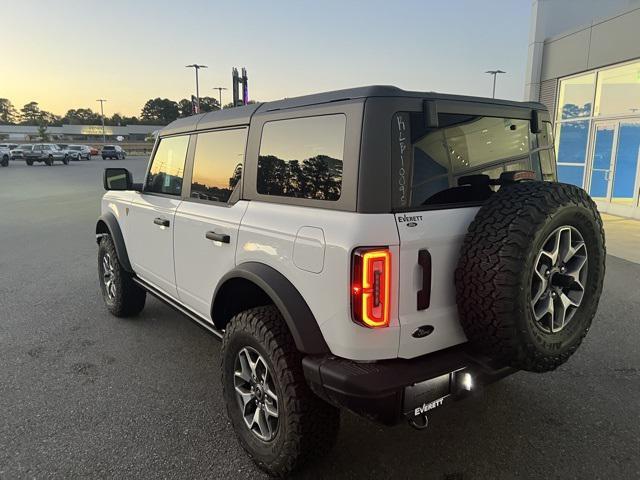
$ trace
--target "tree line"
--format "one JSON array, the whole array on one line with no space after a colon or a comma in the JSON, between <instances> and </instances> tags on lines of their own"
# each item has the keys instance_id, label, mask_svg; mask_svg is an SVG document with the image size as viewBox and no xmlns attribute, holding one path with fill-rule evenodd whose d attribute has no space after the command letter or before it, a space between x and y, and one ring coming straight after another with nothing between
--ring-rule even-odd
<instances>
[{"instance_id":1,"label":"tree line","mask_svg":"<svg viewBox=\"0 0 640 480\"><path fill-rule=\"evenodd\" d=\"M79 125L99 125L102 120L99 112L95 112L90 108L69 109L63 117L41 109L38 102L31 101L18 110L9 99L0 98L0 125L21 125L60 126L64 124ZM116 113L104 117L105 125L111 126L145 124L156 125L165 125L179 118L186 117L192 115L192 104L190 99L182 99L178 101L158 97L147 101L144 105L139 116L127 116ZM212 97L200 97L200 112L207 112L221 109L218 100ZM223 108L229 108L234 106L230 103Z\"/></svg>"},{"instance_id":2,"label":"tree line","mask_svg":"<svg viewBox=\"0 0 640 480\"><path fill-rule=\"evenodd\" d=\"M320 154L302 161L297 160L284 160L272 155L261 155L258 160L257 191L261 194L334 201L339 199L341 192L343 165L343 161L329 156Z\"/></svg>"}]
</instances>

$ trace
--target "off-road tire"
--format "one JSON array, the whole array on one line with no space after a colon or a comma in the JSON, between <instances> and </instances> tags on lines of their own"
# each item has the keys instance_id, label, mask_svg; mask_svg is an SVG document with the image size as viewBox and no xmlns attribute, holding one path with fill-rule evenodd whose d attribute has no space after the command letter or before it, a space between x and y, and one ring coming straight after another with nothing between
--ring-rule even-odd
<instances>
[{"instance_id":1,"label":"off-road tire","mask_svg":"<svg viewBox=\"0 0 640 480\"><path fill-rule=\"evenodd\" d=\"M222 344L221 365L223 392L228 416L242 446L257 465L271 475L279 477L286 476L312 458L320 457L331 449L337 437L340 421L339 410L328 404L312 393L304 378L301 362L302 358L282 316L274 305L249 309L233 317L226 329ZM277 431L272 441L265 442L257 438L245 424L234 388L234 372L235 360L240 350L247 346L253 348L267 361L277 391L279 416Z\"/></svg>"},{"instance_id":2,"label":"off-road tire","mask_svg":"<svg viewBox=\"0 0 640 480\"><path fill-rule=\"evenodd\" d=\"M113 241L110 235L105 235L100 239L98 251L98 265L99 281L103 298L108 309L111 314L117 317L130 317L139 314L145 306L146 294L145 290L133 282L131 274L124 269L120 263L117 254ZM113 270L115 289L115 297L111 299L107 293L104 281L104 272L103 259L106 253L109 255L113 263Z\"/></svg>"},{"instance_id":3,"label":"off-road tire","mask_svg":"<svg viewBox=\"0 0 640 480\"><path fill-rule=\"evenodd\" d=\"M539 182L525 182L503 187L484 204L469 227L455 274L456 297L461 323L472 346L501 363L522 370L541 372L553 370L564 363L576 351L589 329L597 309L605 272L605 246L603 224L594 202L584 190L569 184ZM534 264L545 242L554 231L563 226L574 227L583 237L588 259L586 266L587 275L582 302L564 328L557 332L546 332L537 325L531 307L531 286Z\"/></svg>"},{"instance_id":4,"label":"off-road tire","mask_svg":"<svg viewBox=\"0 0 640 480\"><path fill-rule=\"evenodd\" d=\"M3 167L8 167L9 165L9 157L5 155L0 162L0 165Z\"/></svg>"}]
</instances>

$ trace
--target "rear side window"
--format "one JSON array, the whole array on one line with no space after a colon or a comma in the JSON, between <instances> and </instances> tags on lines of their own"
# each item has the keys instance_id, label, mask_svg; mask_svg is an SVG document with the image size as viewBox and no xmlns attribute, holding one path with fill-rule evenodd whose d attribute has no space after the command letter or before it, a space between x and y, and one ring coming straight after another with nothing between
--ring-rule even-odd
<instances>
[{"instance_id":1,"label":"rear side window","mask_svg":"<svg viewBox=\"0 0 640 480\"><path fill-rule=\"evenodd\" d=\"M191 198L220 202L228 202L234 189L239 183L242 173L247 133L247 129L236 129L203 133L197 135L191 189Z\"/></svg>"},{"instance_id":2,"label":"rear side window","mask_svg":"<svg viewBox=\"0 0 640 480\"><path fill-rule=\"evenodd\" d=\"M184 166L189 140L189 135L181 135L183 136L170 137L161 139L154 156L146 179L145 188L145 192L159 193L171 195L181 195Z\"/></svg>"},{"instance_id":3,"label":"rear side window","mask_svg":"<svg viewBox=\"0 0 640 480\"><path fill-rule=\"evenodd\" d=\"M341 194L346 123L346 116L342 114L300 118L267 122L263 128L258 162L257 183L258 194L333 201L339 200Z\"/></svg>"},{"instance_id":4,"label":"rear side window","mask_svg":"<svg viewBox=\"0 0 640 480\"><path fill-rule=\"evenodd\" d=\"M531 150L530 125L529 120L496 117L455 114L440 114L438 120L439 128L426 128L422 114L397 113L393 119L394 204L396 208L427 206L484 201L493 191L487 186L483 189L460 186L458 180L463 176L483 174L495 179L504 171L532 169L530 154Z\"/></svg>"}]
</instances>

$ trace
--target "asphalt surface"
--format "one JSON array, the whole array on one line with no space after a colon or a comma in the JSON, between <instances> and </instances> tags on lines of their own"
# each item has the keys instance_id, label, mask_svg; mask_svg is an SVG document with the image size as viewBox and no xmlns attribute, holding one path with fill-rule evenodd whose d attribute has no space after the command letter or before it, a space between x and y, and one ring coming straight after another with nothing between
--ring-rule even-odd
<instances>
[{"instance_id":1,"label":"asphalt surface","mask_svg":"<svg viewBox=\"0 0 640 480\"><path fill-rule=\"evenodd\" d=\"M144 157L122 161L97 160L50 167L13 162L0 170L0 478L264 478L241 449L226 418L219 385L219 341L152 297L139 318L127 320L112 318L105 309L98 289L94 225L99 212L102 168L108 165L127 166L139 181L147 163ZM331 455L308 466L299 478L365 478L480 479L555 478L559 479L640 478L640 266L609 255L606 282L599 313L586 340L574 357L556 372L542 375L518 373L486 389L483 395L460 402L433 414L429 429L420 433L405 426L383 428L348 413L343 414L340 438Z\"/></svg>"}]
</instances>

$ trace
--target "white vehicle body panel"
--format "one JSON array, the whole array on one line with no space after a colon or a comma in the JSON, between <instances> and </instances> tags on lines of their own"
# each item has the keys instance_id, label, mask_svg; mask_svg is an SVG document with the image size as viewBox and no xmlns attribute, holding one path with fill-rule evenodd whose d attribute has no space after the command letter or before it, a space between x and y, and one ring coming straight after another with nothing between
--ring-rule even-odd
<instances>
[{"instance_id":1,"label":"white vehicle body panel","mask_svg":"<svg viewBox=\"0 0 640 480\"><path fill-rule=\"evenodd\" d=\"M113 212L121 226L132 267L141 278L173 297L208 321L212 321L210 311L214 292L221 278L240 263L257 262L268 265L283 274L299 291L309 306L332 353L337 356L360 361L416 357L465 342L466 338L458 319L453 278L461 244L469 224L477 212L477 207L393 214L362 214L254 201L240 201L231 206L202 202L194 202L133 192L108 192L103 199L103 211ZM351 320L351 256L354 249L363 246L389 246L392 260L390 323L389 328L371 329L358 325ZM429 309L419 311L416 307L416 294L422 287L422 272L417 260L420 249L428 249L432 259L432 283ZM230 245L205 239L206 231L229 234ZM411 336L416 329L426 325L434 326L433 333L421 339ZM422 216L413 228L397 219L402 216ZM160 227L152 222L157 217L170 219L171 227Z\"/></svg>"},{"instance_id":2,"label":"white vehicle body panel","mask_svg":"<svg viewBox=\"0 0 640 480\"><path fill-rule=\"evenodd\" d=\"M410 358L447 348L467 341L459 320L455 296L454 275L461 246L469 225L478 211L478 207L412 212L396 214L400 239L400 286L398 295L401 330L399 357ZM418 262L419 250L426 249L431 256L432 270L430 301L429 307L423 310L417 310L417 293L422 287L423 272ZM428 324L434 328L433 333L422 338L416 338L411 335L420 327Z\"/></svg>"},{"instance_id":3,"label":"white vehicle body panel","mask_svg":"<svg viewBox=\"0 0 640 480\"><path fill-rule=\"evenodd\" d=\"M138 276L170 295L177 298L174 263L174 218L176 209L181 202L181 198L144 194L134 192L131 197L129 212L123 234L131 264ZM169 227L157 225L153 222L158 217L169 221Z\"/></svg>"},{"instance_id":4,"label":"white vehicle body panel","mask_svg":"<svg viewBox=\"0 0 640 480\"><path fill-rule=\"evenodd\" d=\"M203 203L184 200L177 209L174 224L175 272L178 298L186 305L206 319L211 321L211 308L214 291L220 279L235 267L235 254L240 222L250 202L240 201L231 206L218 203ZM210 231L230 236L230 244L207 239L205 234Z\"/></svg>"},{"instance_id":5,"label":"white vehicle body panel","mask_svg":"<svg viewBox=\"0 0 640 480\"><path fill-rule=\"evenodd\" d=\"M400 331L395 296L391 300L391 319L389 328L371 329L360 326L351 320L350 286L351 272L351 254L354 248L365 246L389 246L393 259L398 257L398 234L393 214L371 215L252 201L247 208L240 230L236 257L238 265L244 262L260 262L272 267L284 275L298 290L310 308L332 353L341 357L357 360L377 360L397 357ZM301 227L312 227L323 231L325 242L323 268L318 274L298 266L294 259L294 246ZM397 290L399 277L398 262L394 260L392 270L392 291ZM310 264L317 263L321 250L316 248L316 257L307 257Z\"/></svg>"}]
</instances>

